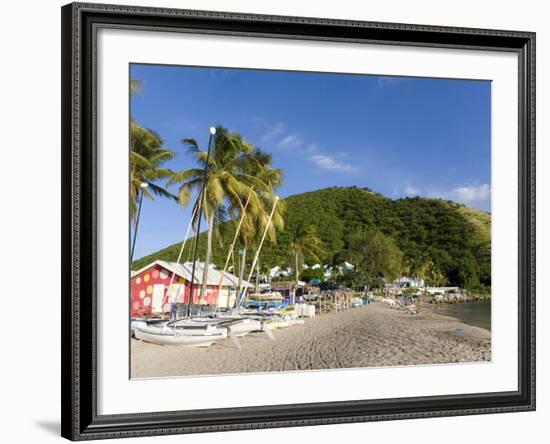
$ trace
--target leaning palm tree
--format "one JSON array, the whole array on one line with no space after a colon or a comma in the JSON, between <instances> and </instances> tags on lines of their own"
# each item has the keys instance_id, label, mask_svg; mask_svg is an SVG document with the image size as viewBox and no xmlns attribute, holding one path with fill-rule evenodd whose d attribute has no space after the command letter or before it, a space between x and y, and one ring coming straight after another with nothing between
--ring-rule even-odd
<instances>
[{"instance_id":1,"label":"leaning palm tree","mask_svg":"<svg viewBox=\"0 0 550 444\"><path fill-rule=\"evenodd\" d=\"M196 140L187 138L182 140L188 151L195 159L199 167L184 170L172 175L169 184L180 183L179 198L182 206L186 206L189 202L193 191L199 191L194 206L202 205L203 215L208 225L207 230L206 249L200 296L200 302L204 303L208 279L208 272L212 249L212 242L217 221L217 216L223 208L229 207L229 214L234 215L238 211L242 211L244 202L249 194L252 193L247 212L253 214L261 211L260 193L269 191L268 185L259 178L249 173L251 160L250 156L254 151L253 146L247 142L238 134L219 126L216 130L216 138L212 147L207 165L207 151L201 150ZM204 194L200 192L204 184Z\"/></svg>"},{"instance_id":2,"label":"leaning palm tree","mask_svg":"<svg viewBox=\"0 0 550 444\"><path fill-rule=\"evenodd\" d=\"M292 232L292 238L290 246L294 263L293 266L295 274L295 279L298 284L300 274L303 268L304 260L306 256L316 261L320 261L319 256L323 254L323 250L321 245L321 241L317 236L315 227L312 225L306 225L302 222L299 222L294 228Z\"/></svg>"},{"instance_id":3,"label":"leaning palm tree","mask_svg":"<svg viewBox=\"0 0 550 444\"><path fill-rule=\"evenodd\" d=\"M166 188L158 184L159 180L170 178L173 173L170 169L161 167L164 162L174 157L175 153L172 151L163 147L163 140L155 133L140 126L136 123L132 121L130 124L130 142L131 146L130 155L130 215L135 224L137 221L137 200L141 193L146 197L153 200L154 196L165 197L177 201L178 197L169 192ZM146 188L141 184L147 184Z\"/></svg>"}]
</instances>

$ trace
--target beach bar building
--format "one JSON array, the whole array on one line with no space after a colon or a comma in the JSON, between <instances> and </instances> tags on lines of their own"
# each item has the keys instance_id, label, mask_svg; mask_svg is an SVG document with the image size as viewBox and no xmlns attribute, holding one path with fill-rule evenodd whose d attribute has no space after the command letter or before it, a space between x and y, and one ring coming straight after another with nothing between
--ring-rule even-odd
<instances>
[{"instance_id":1,"label":"beach bar building","mask_svg":"<svg viewBox=\"0 0 550 444\"><path fill-rule=\"evenodd\" d=\"M170 313L173 303L189 303L191 288L192 262L181 264L161 260L157 260L131 274L131 316L135 317L153 314ZM206 293L203 303L217 305L221 307L229 307L234 305L238 289L238 277L226 272L219 286L222 276L222 272L211 265L208 271L208 277ZM195 268L193 298L193 304L199 304L204 268L204 263L197 262ZM247 282L242 282L245 287L253 287Z\"/></svg>"}]
</instances>

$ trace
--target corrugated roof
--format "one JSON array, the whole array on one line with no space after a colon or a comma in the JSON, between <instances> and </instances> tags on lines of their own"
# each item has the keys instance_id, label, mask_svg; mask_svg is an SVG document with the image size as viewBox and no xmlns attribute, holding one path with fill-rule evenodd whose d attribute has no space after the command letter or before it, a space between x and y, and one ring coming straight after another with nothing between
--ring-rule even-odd
<instances>
[{"instance_id":1,"label":"corrugated roof","mask_svg":"<svg viewBox=\"0 0 550 444\"><path fill-rule=\"evenodd\" d=\"M157 264L189 282L191 281L192 267L192 262L188 262L181 264L174 262L159 260L157 260L135 272L135 275L139 274ZM222 273L223 272L211 266L210 266L208 274L207 283L209 285L215 286L219 285ZM239 281L238 277L226 271L223 278L222 286L237 287ZM204 262L196 262L195 268L194 283L201 285L204 269ZM244 281L243 286L253 287L249 282Z\"/></svg>"}]
</instances>

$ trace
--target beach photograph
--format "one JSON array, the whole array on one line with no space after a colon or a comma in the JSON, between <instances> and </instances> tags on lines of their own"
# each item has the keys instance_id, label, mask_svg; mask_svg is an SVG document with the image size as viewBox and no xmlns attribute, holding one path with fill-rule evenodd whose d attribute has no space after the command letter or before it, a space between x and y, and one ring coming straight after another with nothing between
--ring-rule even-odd
<instances>
[{"instance_id":1,"label":"beach photograph","mask_svg":"<svg viewBox=\"0 0 550 444\"><path fill-rule=\"evenodd\" d=\"M130 377L134 379L401 366L491 362L491 81L359 74L144 64L134 63L129 68L129 234L129 294Z\"/></svg>"}]
</instances>

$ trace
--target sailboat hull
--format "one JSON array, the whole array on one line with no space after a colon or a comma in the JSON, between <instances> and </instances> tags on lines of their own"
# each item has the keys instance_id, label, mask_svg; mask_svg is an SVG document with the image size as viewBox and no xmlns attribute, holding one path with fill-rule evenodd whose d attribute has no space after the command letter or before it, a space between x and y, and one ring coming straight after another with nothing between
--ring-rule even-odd
<instances>
[{"instance_id":1,"label":"sailboat hull","mask_svg":"<svg viewBox=\"0 0 550 444\"><path fill-rule=\"evenodd\" d=\"M262 322L258 320L250 319L244 319L240 322L235 324L230 327L231 331L235 336L239 337L243 337L252 332L261 331L263 328Z\"/></svg>"},{"instance_id":2,"label":"sailboat hull","mask_svg":"<svg viewBox=\"0 0 550 444\"><path fill-rule=\"evenodd\" d=\"M134 331L135 337L143 341L160 345L176 345L192 347L207 347L216 342L227 338L227 329L223 328L207 329L177 329L165 327L135 326Z\"/></svg>"}]
</instances>

